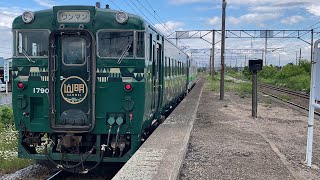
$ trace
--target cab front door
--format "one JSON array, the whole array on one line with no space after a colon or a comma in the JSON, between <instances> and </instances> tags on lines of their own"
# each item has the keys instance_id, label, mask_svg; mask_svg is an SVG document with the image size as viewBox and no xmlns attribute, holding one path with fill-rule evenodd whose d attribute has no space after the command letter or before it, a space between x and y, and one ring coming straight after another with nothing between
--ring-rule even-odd
<instances>
[{"instance_id":1,"label":"cab front door","mask_svg":"<svg viewBox=\"0 0 320 180\"><path fill-rule=\"evenodd\" d=\"M94 98L95 76L94 72L95 68L95 59L93 55L93 42L94 40L89 32L84 30L60 30L52 33L50 37L49 86L50 120L52 129L56 131L62 131L85 132L91 131L94 126Z\"/></svg>"}]
</instances>

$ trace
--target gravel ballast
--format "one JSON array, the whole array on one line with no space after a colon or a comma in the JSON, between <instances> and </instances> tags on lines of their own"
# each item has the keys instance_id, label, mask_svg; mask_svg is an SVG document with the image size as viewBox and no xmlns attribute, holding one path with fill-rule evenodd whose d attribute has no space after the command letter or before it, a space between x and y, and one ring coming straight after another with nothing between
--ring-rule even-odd
<instances>
[{"instance_id":1,"label":"gravel ballast","mask_svg":"<svg viewBox=\"0 0 320 180\"><path fill-rule=\"evenodd\" d=\"M205 87L200 103L197 114L197 118L190 139L189 147L180 174L180 179L277 179L285 180L300 179L320 179L317 174L317 170L311 169L307 169L303 162L305 158L307 127L308 116L306 111L304 112L294 109L269 97L261 95L259 97L258 118L254 119L251 116L251 98L242 98L234 92L226 92L224 101L219 101L219 93L210 91ZM314 153L314 164L319 163L319 156L316 154L319 149L315 149ZM320 138L319 133L315 135L315 141L319 142Z\"/></svg>"}]
</instances>

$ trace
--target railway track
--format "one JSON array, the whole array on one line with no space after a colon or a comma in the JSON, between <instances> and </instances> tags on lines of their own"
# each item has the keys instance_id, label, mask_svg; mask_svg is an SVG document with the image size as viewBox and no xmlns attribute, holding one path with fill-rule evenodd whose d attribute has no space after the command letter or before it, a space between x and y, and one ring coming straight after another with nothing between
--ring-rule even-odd
<instances>
[{"instance_id":1,"label":"railway track","mask_svg":"<svg viewBox=\"0 0 320 180\"><path fill-rule=\"evenodd\" d=\"M273 97L290 104L305 110L309 111L308 105L309 103L309 95L305 93L296 91L289 90L284 88L265 84L259 84L259 91L263 93ZM284 93L293 97L293 101L288 100L283 98L280 96L270 92L271 91L275 92L274 91L282 93L281 96ZM315 112L315 114L320 115L320 112ZM300 100L297 99L301 98L300 99Z\"/></svg>"},{"instance_id":2,"label":"railway track","mask_svg":"<svg viewBox=\"0 0 320 180\"><path fill-rule=\"evenodd\" d=\"M46 180L51 180L58 179L58 178L63 176L63 172L64 171L60 170L54 173L54 174L49 176L49 177L46 178Z\"/></svg>"},{"instance_id":3,"label":"railway track","mask_svg":"<svg viewBox=\"0 0 320 180\"><path fill-rule=\"evenodd\" d=\"M285 88L279 87L274 86L265 84L259 84L260 87L274 90L288 94L302 98L309 100L309 94L304 93L302 92L290 90Z\"/></svg>"},{"instance_id":4,"label":"railway track","mask_svg":"<svg viewBox=\"0 0 320 180\"><path fill-rule=\"evenodd\" d=\"M117 172L121 169L124 164L120 163L122 164L103 164L98 167L98 168L91 171L86 174L83 174L73 173L61 170L57 170L52 173L52 174L45 177L42 179L51 180L97 180L108 180L112 179Z\"/></svg>"}]
</instances>

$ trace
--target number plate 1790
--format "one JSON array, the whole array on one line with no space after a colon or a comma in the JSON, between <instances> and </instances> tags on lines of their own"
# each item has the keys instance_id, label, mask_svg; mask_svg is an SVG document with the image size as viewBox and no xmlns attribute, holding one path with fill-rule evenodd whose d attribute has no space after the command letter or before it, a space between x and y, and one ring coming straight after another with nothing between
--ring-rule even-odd
<instances>
[{"instance_id":1,"label":"number plate 1790","mask_svg":"<svg viewBox=\"0 0 320 180\"><path fill-rule=\"evenodd\" d=\"M33 93L36 94L42 94L47 93L45 94L49 93L49 89L47 88L33 88Z\"/></svg>"}]
</instances>

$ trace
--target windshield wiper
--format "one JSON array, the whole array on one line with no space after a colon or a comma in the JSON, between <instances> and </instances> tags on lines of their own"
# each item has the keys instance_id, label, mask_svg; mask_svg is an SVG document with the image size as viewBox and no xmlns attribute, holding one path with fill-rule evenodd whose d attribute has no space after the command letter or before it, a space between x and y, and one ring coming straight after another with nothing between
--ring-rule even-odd
<instances>
[{"instance_id":1,"label":"windshield wiper","mask_svg":"<svg viewBox=\"0 0 320 180\"><path fill-rule=\"evenodd\" d=\"M29 62L35 63L35 61L31 59L31 58L27 53L23 47L19 47L18 45L18 49L20 49L23 55L27 58Z\"/></svg>"},{"instance_id":2,"label":"windshield wiper","mask_svg":"<svg viewBox=\"0 0 320 180\"><path fill-rule=\"evenodd\" d=\"M131 43L129 42L126 48L121 55L117 62L119 65L121 63L126 53L127 53L131 46Z\"/></svg>"}]
</instances>

